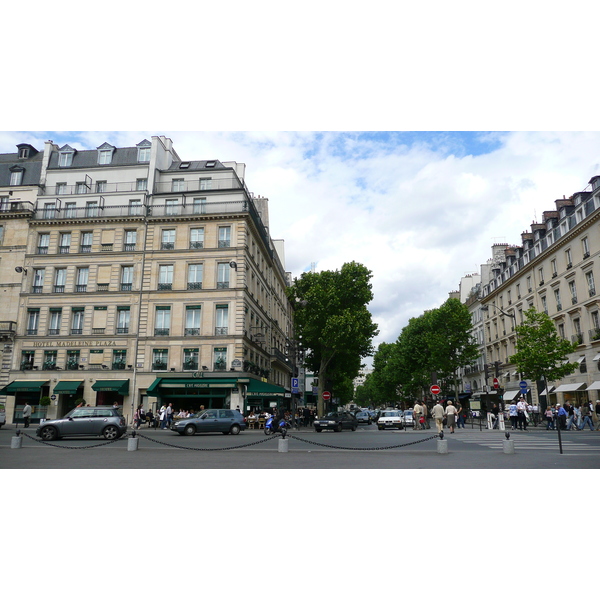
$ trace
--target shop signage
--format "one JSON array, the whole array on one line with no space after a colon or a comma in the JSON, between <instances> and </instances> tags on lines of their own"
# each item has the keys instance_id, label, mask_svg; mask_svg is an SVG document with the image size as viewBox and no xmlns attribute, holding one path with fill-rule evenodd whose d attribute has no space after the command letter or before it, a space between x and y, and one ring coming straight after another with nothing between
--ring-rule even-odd
<instances>
[{"instance_id":1,"label":"shop signage","mask_svg":"<svg viewBox=\"0 0 600 600\"><path fill-rule=\"evenodd\" d=\"M35 347L110 347L114 347L118 345L127 346L127 341L106 340L74 341L66 341L56 340L54 341L39 341L29 342Z\"/></svg>"}]
</instances>

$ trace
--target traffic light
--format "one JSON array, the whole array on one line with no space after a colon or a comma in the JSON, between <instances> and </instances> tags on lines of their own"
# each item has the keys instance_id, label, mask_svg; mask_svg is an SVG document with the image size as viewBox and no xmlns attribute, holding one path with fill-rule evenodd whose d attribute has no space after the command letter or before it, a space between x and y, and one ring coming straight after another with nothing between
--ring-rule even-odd
<instances>
[{"instance_id":1,"label":"traffic light","mask_svg":"<svg viewBox=\"0 0 600 600\"><path fill-rule=\"evenodd\" d=\"M496 361L494 362L495 372L495 377L499 377L500 375L500 366L502 365L501 361Z\"/></svg>"},{"instance_id":2,"label":"traffic light","mask_svg":"<svg viewBox=\"0 0 600 600\"><path fill-rule=\"evenodd\" d=\"M489 377L489 366L486 362L484 365L484 375L486 381Z\"/></svg>"}]
</instances>

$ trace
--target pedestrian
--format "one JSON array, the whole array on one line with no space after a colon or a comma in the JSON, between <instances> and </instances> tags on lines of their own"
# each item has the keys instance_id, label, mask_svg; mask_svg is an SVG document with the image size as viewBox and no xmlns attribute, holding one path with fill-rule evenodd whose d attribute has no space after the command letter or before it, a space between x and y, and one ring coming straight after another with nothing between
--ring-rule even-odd
<instances>
[{"instance_id":1,"label":"pedestrian","mask_svg":"<svg viewBox=\"0 0 600 600\"><path fill-rule=\"evenodd\" d=\"M134 429L139 429L141 426L142 422L144 418L143 413L143 408L141 404L135 412L134 419Z\"/></svg>"},{"instance_id":2,"label":"pedestrian","mask_svg":"<svg viewBox=\"0 0 600 600\"><path fill-rule=\"evenodd\" d=\"M546 428L547 430L554 429L554 414L551 407L549 406L548 406L544 414L547 421L547 424Z\"/></svg>"},{"instance_id":3,"label":"pedestrian","mask_svg":"<svg viewBox=\"0 0 600 600\"><path fill-rule=\"evenodd\" d=\"M594 431L594 429L591 417L590 409L588 404L584 404L581 409L582 421L581 425L579 426L579 430L583 430L588 423L591 431Z\"/></svg>"},{"instance_id":4,"label":"pedestrian","mask_svg":"<svg viewBox=\"0 0 600 600\"><path fill-rule=\"evenodd\" d=\"M595 414L596 430L600 430L600 401L599 399L596 403L595 410Z\"/></svg>"},{"instance_id":5,"label":"pedestrian","mask_svg":"<svg viewBox=\"0 0 600 600\"><path fill-rule=\"evenodd\" d=\"M417 400L413 408L414 422L413 426L414 425L413 429L415 430L419 430L423 428L421 422L421 417L423 412L420 404Z\"/></svg>"},{"instance_id":6,"label":"pedestrian","mask_svg":"<svg viewBox=\"0 0 600 600\"><path fill-rule=\"evenodd\" d=\"M173 409L172 403L169 403L169 404L166 409L167 428L171 428L170 427L172 423L174 414Z\"/></svg>"},{"instance_id":7,"label":"pedestrian","mask_svg":"<svg viewBox=\"0 0 600 600\"><path fill-rule=\"evenodd\" d=\"M568 412L564 407L559 404L556 405L557 413L557 426L562 430L566 429L566 424Z\"/></svg>"},{"instance_id":8,"label":"pedestrian","mask_svg":"<svg viewBox=\"0 0 600 600\"><path fill-rule=\"evenodd\" d=\"M565 403L564 405L564 409L566 410L568 416L567 417L566 429L570 431L573 427L573 423L576 417L575 410L574 406L569 403Z\"/></svg>"},{"instance_id":9,"label":"pedestrian","mask_svg":"<svg viewBox=\"0 0 600 600\"><path fill-rule=\"evenodd\" d=\"M509 407L509 416L511 423L511 430L515 430L517 426L518 415L518 411L517 407L516 402L514 399Z\"/></svg>"},{"instance_id":10,"label":"pedestrian","mask_svg":"<svg viewBox=\"0 0 600 600\"><path fill-rule=\"evenodd\" d=\"M24 428L28 428L30 424L30 420L32 412L32 408L28 403L26 400L22 413L23 415L24 424Z\"/></svg>"},{"instance_id":11,"label":"pedestrian","mask_svg":"<svg viewBox=\"0 0 600 600\"><path fill-rule=\"evenodd\" d=\"M167 407L163 404L160 410L159 416L160 426L161 429L166 429L167 423Z\"/></svg>"},{"instance_id":12,"label":"pedestrian","mask_svg":"<svg viewBox=\"0 0 600 600\"><path fill-rule=\"evenodd\" d=\"M444 408L441 403L441 400L438 400L436 405L433 408L431 412L432 416L435 420L436 426L438 433L442 432L443 428Z\"/></svg>"},{"instance_id":13,"label":"pedestrian","mask_svg":"<svg viewBox=\"0 0 600 600\"><path fill-rule=\"evenodd\" d=\"M499 425L498 417L499 411L498 405L494 403L491 412L493 416L492 418L493 422L493 429L498 429Z\"/></svg>"},{"instance_id":14,"label":"pedestrian","mask_svg":"<svg viewBox=\"0 0 600 600\"><path fill-rule=\"evenodd\" d=\"M429 410L425 401L423 401L422 404L423 414L424 424L424 428L429 429L430 429L429 418Z\"/></svg>"},{"instance_id":15,"label":"pedestrian","mask_svg":"<svg viewBox=\"0 0 600 600\"><path fill-rule=\"evenodd\" d=\"M447 425L450 429L450 433L454 433L455 422L457 411L456 407L452 403L452 401L448 401L447 406L445 412L447 419Z\"/></svg>"},{"instance_id":16,"label":"pedestrian","mask_svg":"<svg viewBox=\"0 0 600 600\"><path fill-rule=\"evenodd\" d=\"M527 431L527 404L522 397L517 404L517 422L519 430Z\"/></svg>"}]
</instances>

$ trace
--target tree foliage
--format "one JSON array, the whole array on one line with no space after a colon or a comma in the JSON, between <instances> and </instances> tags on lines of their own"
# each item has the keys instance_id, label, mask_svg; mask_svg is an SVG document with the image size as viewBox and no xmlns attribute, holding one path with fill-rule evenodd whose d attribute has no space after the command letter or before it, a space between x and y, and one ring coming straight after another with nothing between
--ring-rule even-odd
<instances>
[{"instance_id":1,"label":"tree foliage","mask_svg":"<svg viewBox=\"0 0 600 600\"><path fill-rule=\"evenodd\" d=\"M341 270L303 273L288 290L288 295L295 311L294 316L296 335L302 337L304 346L308 349L305 360L308 367L319 375L318 406L319 415L323 413L322 394L328 381L344 387L344 380L353 379L358 374L361 364L361 359L373 353L372 339L378 332L367 306L372 299L371 271L359 263L352 262L343 264Z\"/></svg>"},{"instance_id":2,"label":"tree foliage","mask_svg":"<svg viewBox=\"0 0 600 600\"><path fill-rule=\"evenodd\" d=\"M560 337L552 320L548 315L532 307L524 312L524 320L522 324L516 327L517 340L516 345L517 352L508 359L525 377L538 381L544 378L548 381L556 381L574 372L579 363L567 361L567 356L575 350L579 344L570 342Z\"/></svg>"}]
</instances>

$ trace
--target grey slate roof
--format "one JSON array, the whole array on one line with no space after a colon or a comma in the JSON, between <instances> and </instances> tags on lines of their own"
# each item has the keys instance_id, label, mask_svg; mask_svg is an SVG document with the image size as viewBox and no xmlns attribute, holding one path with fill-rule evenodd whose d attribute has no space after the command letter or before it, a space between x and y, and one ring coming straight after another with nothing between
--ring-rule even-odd
<instances>
[{"instance_id":1,"label":"grey slate roof","mask_svg":"<svg viewBox=\"0 0 600 600\"><path fill-rule=\"evenodd\" d=\"M35 185L39 184L43 156L43 152L39 152L29 159L18 159L18 153L0 154L0 186L10 186L11 167L18 166L24 168L24 172L21 185Z\"/></svg>"},{"instance_id":2,"label":"grey slate roof","mask_svg":"<svg viewBox=\"0 0 600 600\"><path fill-rule=\"evenodd\" d=\"M184 160L180 161L174 161L172 164L165 172L174 172L172 171L180 172L193 171L204 170L211 171L230 168L231 167L226 167L218 160L212 159L207 160L197 161L188 161ZM206 162L216 162L215 166L213 167L206 168ZM189 167L185 169L180 169L180 165L183 163L190 163Z\"/></svg>"},{"instance_id":3,"label":"grey slate roof","mask_svg":"<svg viewBox=\"0 0 600 600\"><path fill-rule=\"evenodd\" d=\"M73 158L72 165L68 167L59 167L58 164L59 155L57 151L52 151L48 168L61 170L63 169L89 168L94 167L127 166L138 165L138 147L128 147L126 148L117 148L113 151L111 165L98 165L98 150L76 150Z\"/></svg>"}]
</instances>

